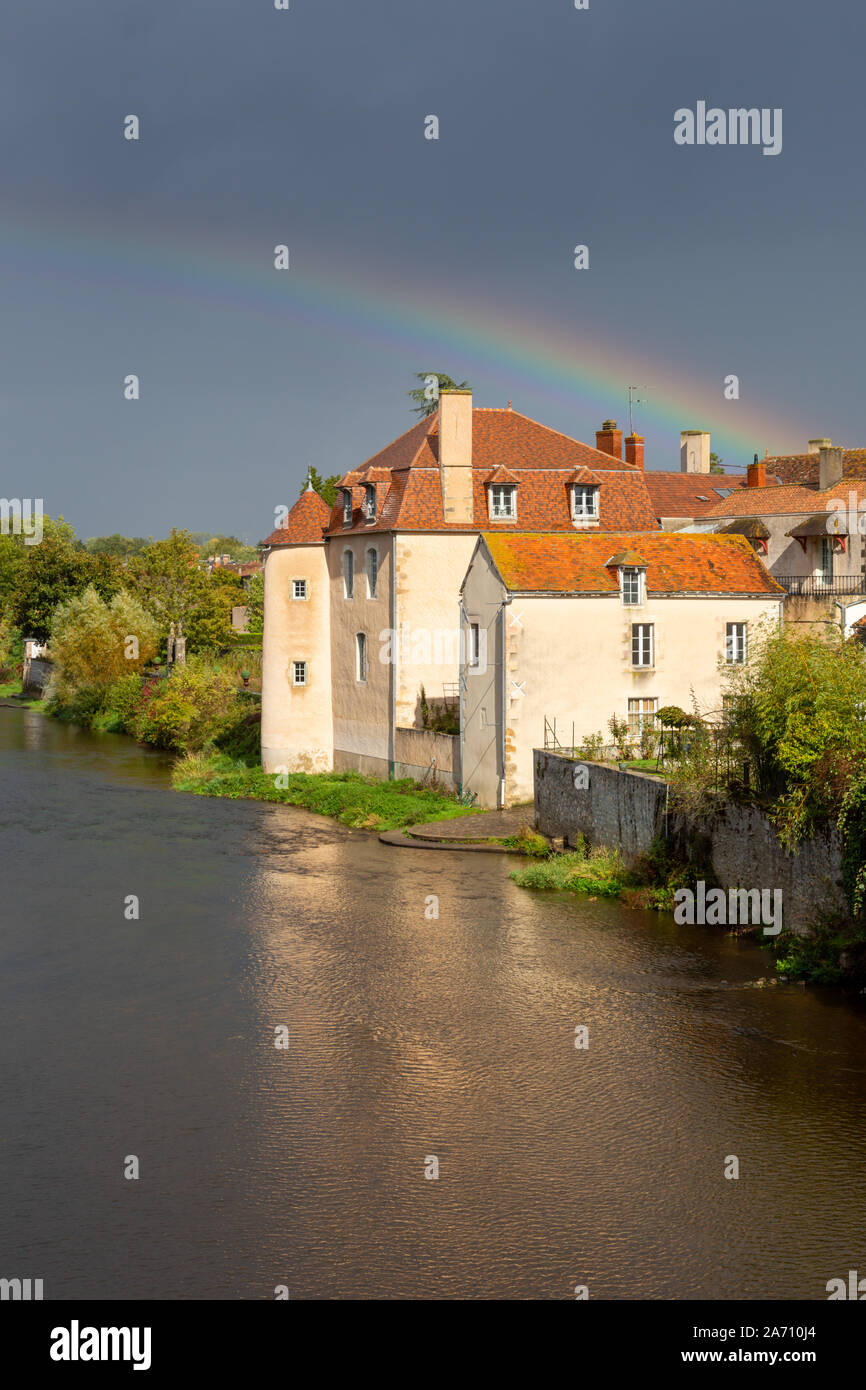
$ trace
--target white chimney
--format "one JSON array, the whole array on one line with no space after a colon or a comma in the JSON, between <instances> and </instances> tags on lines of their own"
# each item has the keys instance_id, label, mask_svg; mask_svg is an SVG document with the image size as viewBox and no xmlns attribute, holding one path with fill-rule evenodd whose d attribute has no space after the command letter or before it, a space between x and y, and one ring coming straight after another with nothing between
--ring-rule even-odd
<instances>
[{"instance_id":1,"label":"white chimney","mask_svg":"<svg viewBox=\"0 0 866 1390\"><path fill-rule=\"evenodd\" d=\"M444 518L447 523L472 524L473 518L472 445L472 395L470 391L442 391L439 397L438 425L439 429L439 462Z\"/></svg>"},{"instance_id":2,"label":"white chimney","mask_svg":"<svg viewBox=\"0 0 866 1390\"><path fill-rule=\"evenodd\" d=\"M681 471L685 473L699 473L708 474L710 470L710 433L696 430L681 431Z\"/></svg>"},{"instance_id":3,"label":"white chimney","mask_svg":"<svg viewBox=\"0 0 866 1390\"><path fill-rule=\"evenodd\" d=\"M809 454L813 454L820 453L821 448L827 448L831 447L832 441L828 438L816 438L808 440L808 450Z\"/></svg>"}]
</instances>

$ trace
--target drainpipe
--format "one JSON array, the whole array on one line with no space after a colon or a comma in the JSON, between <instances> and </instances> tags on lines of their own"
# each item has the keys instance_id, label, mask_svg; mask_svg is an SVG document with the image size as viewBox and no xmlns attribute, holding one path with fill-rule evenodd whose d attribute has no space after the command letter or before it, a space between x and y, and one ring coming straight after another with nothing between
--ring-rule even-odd
<instances>
[{"instance_id":1,"label":"drainpipe","mask_svg":"<svg viewBox=\"0 0 866 1390\"><path fill-rule=\"evenodd\" d=\"M510 594L506 593L502 601L499 612L500 643L501 659L501 725L500 748L502 775L500 781L500 790L499 795L500 809L504 809L506 796L506 758L507 680L506 641L505 609L512 601Z\"/></svg>"},{"instance_id":2,"label":"drainpipe","mask_svg":"<svg viewBox=\"0 0 866 1390\"><path fill-rule=\"evenodd\" d=\"M393 780L395 775L395 739L396 717L396 667L399 656L400 645L396 622L397 604L396 543L396 532L391 533L390 622L392 638L391 645L391 658L389 674L389 701L390 707L388 752L389 756L389 779Z\"/></svg>"},{"instance_id":3,"label":"drainpipe","mask_svg":"<svg viewBox=\"0 0 866 1390\"><path fill-rule=\"evenodd\" d=\"M464 761L464 630L468 630L468 621L462 597L458 600L459 614L458 667L458 718L459 722L458 745L458 752L460 773L458 784L458 795L462 798L464 791L463 775Z\"/></svg>"}]
</instances>

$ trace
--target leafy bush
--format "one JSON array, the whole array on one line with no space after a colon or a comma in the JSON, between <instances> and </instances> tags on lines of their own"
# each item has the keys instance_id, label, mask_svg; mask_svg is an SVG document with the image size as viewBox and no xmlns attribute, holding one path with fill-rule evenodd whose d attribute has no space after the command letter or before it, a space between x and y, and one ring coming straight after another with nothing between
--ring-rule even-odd
<instances>
[{"instance_id":1,"label":"leafy bush","mask_svg":"<svg viewBox=\"0 0 866 1390\"><path fill-rule=\"evenodd\" d=\"M110 687L131 673L140 672L157 650L157 629L153 619L133 596L123 589L106 602L91 585L84 592L56 605L51 621L50 654L55 664L52 692L60 702L71 706L81 699L85 709L92 700L101 700L97 707L103 707Z\"/></svg>"},{"instance_id":2,"label":"leafy bush","mask_svg":"<svg viewBox=\"0 0 866 1390\"><path fill-rule=\"evenodd\" d=\"M578 750L580 757L589 761L598 761L602 758L605 746L604 735L600 732L585 736L582 740Z\"/></svg>"},{"instance_id":3,"label":"leafy bush","mask_svg":"<svg viewBox=\"0 0 866 1390\"><path fill-rule=\"evenodd\" d=\"M628 722L620 719L614 714L608 722L608 727L619 758L624 761L631 757L633 752L633 740Z\"/></svg>"},{"instance_id":4,"label":"leafy bush","mask_svg":"<svg viewBox=\"0 0 866 1390\"><path fill-rule=\"evenodd\" d=\"M222 732L228 717L234 714L236 706L237 686L232 674L200 657L190 657L185 666L176 666L169 677L154 684L145 694L143 706L132 721L132 730L140 740L160 747L179 752L200 750L210 743Z\"/></svg>"}]
</instances>

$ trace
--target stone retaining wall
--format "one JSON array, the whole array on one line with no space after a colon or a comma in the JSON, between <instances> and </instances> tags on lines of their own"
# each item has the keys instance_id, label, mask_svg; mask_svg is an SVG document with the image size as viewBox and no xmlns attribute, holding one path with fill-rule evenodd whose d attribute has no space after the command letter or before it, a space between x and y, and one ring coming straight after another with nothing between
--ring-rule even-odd
<instances>
[{"instance_id":1,"label":"stone retaining wall","mask_svg":"<svg viewBox=\"0 0 866 1390\"><path fill-rule=\"evenodd\" d=\"M692 818L669 812L667 783L648 775L577 760L535 749L535 823L542 833L573 846L581 833L592 846L618 847L627 863L647 852L657 834L667 838L675 852L685 858L690 852L710 865L722 888L740 887L782 890L784 927L803 935L827 913L851 920L842 885L841 846L838 830L831 829L801 843L793 854L783 849L773 826L759 808L726 803L708 815Z\"/></svg>"}]
</instances>

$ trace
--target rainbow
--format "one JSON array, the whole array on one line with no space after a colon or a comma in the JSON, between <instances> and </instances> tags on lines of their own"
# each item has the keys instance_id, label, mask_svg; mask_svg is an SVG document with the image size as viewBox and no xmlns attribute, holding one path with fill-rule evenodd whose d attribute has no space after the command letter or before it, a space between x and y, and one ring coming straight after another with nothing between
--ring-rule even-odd
<instances>
[{"instance_id":1,"label":"rainbow","mask_svg":"<svg viewBox=\"0 0 866 1390\"><path fill-rule=\"evenodd\" d=\"M694 428L711 430L714 450L724 456L726 468L744 467L755 454L803 451L808 428L801 421L738 401L724 401L721 380L698 375L691 364L661 364L648 347L635 342L612 344L594 322L571 327L513 296L507 304L470 300L446 286L427 293L384 266L346 267L344 250L335 253L331 264L319 252L315 263L301 262L295 252L288 272L274 270L272 245L210 248L198 240L167 239L162 233L130 240L127 231L64 226L62 234L34 221L11 223L7 216L0 240L5 269L71 284L83 283L250 315L265 315L289 325L337 331L346 339L398 348L415 369L450 370L474 383L477 404L506 404L483 399L482 390L504 387L519 411L521 387L593 422L586 441L603 418L613 414L627 429L627 383L646 386L647 402L635 407L635 429L647 438L647 465L679 467L669 444L653 449L653 435Z\"/></svg>"}]
</instances>

